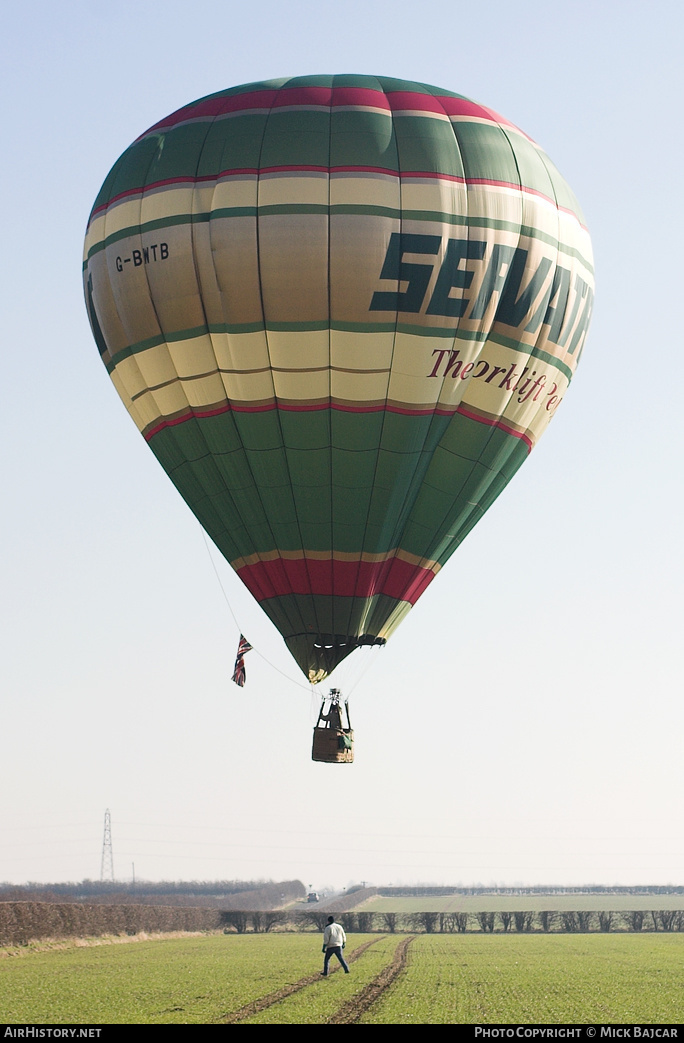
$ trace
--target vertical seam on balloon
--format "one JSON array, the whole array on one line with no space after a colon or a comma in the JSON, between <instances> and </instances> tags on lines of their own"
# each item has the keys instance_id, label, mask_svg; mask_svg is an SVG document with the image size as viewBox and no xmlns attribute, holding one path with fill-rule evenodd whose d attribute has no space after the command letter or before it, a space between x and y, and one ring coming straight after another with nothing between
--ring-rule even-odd
<instances>
[{"instance_id":1,"label":"vertical seam on balloon","mask_svg":"<svg viewBox=\"0 0 684 1043\"><path fill-rule=\"evenodd\" d=\"M166 349L169 353L169 357L172 358L171 354L168 348L167 334L162 325L153 297L147 269L147 265L142 265L149 299L151 307L154 313L158 328L163 338ZM138 220L138 226L141 227L143 223L142 218L142 212L147 184L147 177L140 193ZM194 418L194 411L190 405L185 387L182 380L179 380L179 384L182 391L190 413ZM152 399L156 402L154 392L150 392ZM142 250L142 232L140 245Z\"/></svg>"},{"instance_id":2,"label":"vertical seam on balloon","mask_svg":"<svg viewBox=\"0 0 684 1043\"><path fill-rule=\"evenodd\" d=\"M551 274L551 287L555 276L555 272L559 266L561 240L560 217L558 200L555 186L553 180L544 160L544 155L541 149L534 144L535 151L547 173L556 209L556 222L557 232L556 257L554 270ZM543 334L544 322L542 317L539 330L533 344L530 349L528 356L530 363L534 356L533 353L537 348ZM514 387L504 409L500 412L503 419L514 397L516 388ZM520 180L522 189L522 177ZM524 199L520 202L524 205Z\"/></svg>"},{"instance_id":3,"label":"vertical seam on balloon","mask_svg":"<svg viewBox=\"0 0 684 1043\"><path fill-rule=\"evenodd\" d=\"M332 402L332 331L331 302L331 169L332 161L333 105L335 76L331 78L328 133L327 194L328 199L327 216L327 285L328 319L328 405L327 416L329 437L330 499L330 549L331 591L330 612L333 636L335 635L337 621L335 571L333 558L335 550L335 527L334 504L335 497L334 474L334 460Z\"/></svg>"},{"instance_id":4,"label":"vertical seam on balloon","mask_svg":"<svg viewBox=\"0 0 684 1043\"><path fill-rule=\"evenodd\" d=\"M261 162L261 157L268 119L273 107L273 102L265 119L257 162L256 183L255 233L255 245L257 265L259 293L266 350L270 361L263 296L261 284L261 277L259 223L259 173ZM253 481L255 490L260 503L265 521L270 531L273 546L284 572L285 568L281 553L283 549L279 547L263 502L260 489L251 466L249 456L245 449L245 459ZM280 422L273 377L271 370L271 379L273 390L275 408L274 412L280 426ZM263 591L263 600L268 600L275 596L280 610L281 601L278 595L272 595L267 591ZM286 451L282 431L280 427L281 442L284 457L286 458ZM304 621L297 605L303 629ZM260 586L257 578L255 585ZM239 424L236 424L239 432Z\"/></svg>"},{"instance_id":5,"label":"vertical seam on balloon","mask_svg":"<svg viewBox=\"0 0 684 1043\"><path fill-rule=\"evenodd\" d=\"M435 451L439 446L453 419L452 417L439 438L424 467L422 458L414 473L414 478L422 468L422 474L409 506L402 518L398 519L396 532L398 540L405 527L410 519L421 492L424 487L426 477ZM431 95L437 100L448 121L454 144L460 160L464 175L464 183L466 170L459 142L453 124L440 100L440 96L435 94L428 86ZM422 457L425 452L441 395L447 380L446 372L437 393L430 423L426 430L420 453ZM470 242L469 203L467 182L464 189L465 215L465 227L467 234L467 241ZM418 567L424 568L434 559L429 550L421 559ZM457 321L454 330L452 345L455 345L462 316L456 316Z\"/></svg>"},{"instance_id":6,"label":"vertical seam on balloon","mask_svg":"<svg viewBox=\"0 0 684 1043\"><path fill-rule=\"evenodd\" d=\"M159 146L158 141L156 146L152 151L152 155L147 167L146 173L142 185L138 202L138 230L142 222L142 209L145 186L149 172L155 161ZM145 278L151 307L155 317L159 333L164 339L164 345L168 353L166 338L150 293L149 281L145 273ZM120 314L116 297L109 279L113 303L122 328L125 330L125 324ZM139 377L141 386L145 386L147 382L143 379L137 358L130 356L131 362L134 366ZM109 200L104 220L103 241L106 241L107 225L109 214ZM154 391L147 391L153 402L157 403ZM142 250L142 237L139 231L140 245ZM117 377L123 382L122 375L117 373ZM109 265L107 265L108 279L109 277ZM116 364L112 372L117 372Z\"/></svg>"},{"instance_id":7,"label":"vertical seam on balloon","mask_svg":"<svg viewBox=\"0 0 684 1043\"><path fill-rule=\"evenodd\" d=\"M192 196L191 223L191 256L197 284L198 296L209 341L216 365L217 374L221 373L208 320L205 309L199 268L197 263L195 246L196 242L195 229L195 224L192 220L196 196L196 187ZM218 476L222 487L229 496L236 514L242 520L241 516L231 492L228 488L224 477L215 462L215 454L211 451L207 441L204 426L198 419L196 426L197 433L206 448L205 458L211 462ZM198 173L204 149L216 120L215 116L208 126L198 153L195 171L196 178L195 185L197 184Z\"/></svg>"},{"instance_id":8,"label":"vertical seam on balloon","mask_svg":"<svg viewBox=\"0 0 684 1043\"><path fill-rule=\"evenodd\" d=\"M413 471L404 500L398 515L390 537L387 542L390 550L395 551L400 548L400 542L416 501L423 485L423 481L428 468L430 461L428 460L412 499L408 501L407 498L417 474L421 471L423 463L422 458L434 418L440 393L436 397L431 420L426 426L421 447L418 451L418 464L413 466ZM398 144L397 145L397 163L399 174L400 200L400 235L403 235L404 208L403 204L404 186ZM397 310L394 345L390 367L390 381L398 332L399 318L399 311ZM394 612L399 602L406 601L406 597L392 598L394 605L390 614ZM406 88L418 86L425 89L427 85L417 84L413 81L406 84ZM379 630L385 625L378 622L374 629ZM393 559L387 562L388 573L392 566ZM397 453L393 450L385 451L401 456L406 454ZM426 559L422 558L419 568ZM373 615L377 615L377 605ZM443 378L441 387L443 387L445 378ZM411 506L406 508L407 501ZM399 292L399 284L396 291Z\"/></svg>"},{"instance_id":9,"label":"vertical seam on balloon","mask_svg":"<svg viewBox=\"0 0 684 1043\"><path fill-rule=\"evenodd\" d=\"M251 465L249 456L245 448L239 422L239 414L231 413L240 442L244 458L245 465L252 479L253 487L261 507L262 516L271 533L271 537L274 548L280 557L280 550L277 546L277 542L270 523L267 511L265 509L259 486L257 482ZM273 623L277 626L270 610L262 603L269 600L276 599L278 603L278 615L283 614L280 605L280 600L277 595L264 588L260 582L261 573L256 569L250 578L251 587L247 587L251 594L253 586L260 594L252 594ZM224 484L230 495L236 509L236 514L242 523L245 530L249 535L251 544L255 549L255 554L258 554L248 526L238 506L236 501L224 480ZM258 255L258 228L257 217L255 213L255 239L257 246L257 257ZM209 225L210 244L211 242L211 219ZM214 188L214 194L218 186L218 178ZM262 302L262 320L263 318L263 300ZM214 264L214 273L216 269ZM264 330L265 340L266 335Z\"/></svg>"},{"instance_id":10,"label":"vertical seam on balloon","mask_svg":"<svg viewBox=\"0 0 684 1043\"><path fill-rule=\"evenodd\" d=\"M497 428L493 426L489 429L489 434L483 443L477 460L473 462L468 478L461 488L464 488L467 483L476 471L476 467L480 462L482 455L491 442L495 435ZM484 339L480 341L481 348L478 357L478 361L488 341L495 320L495 316L497 308L495 306L492 310L492 316ZM508 144L511 149L520 187L522 190L522 180L516 156L511 144L500 124L494 124L506 139ZM522 209L523 205L522 194L521 190L519 194L520 210L520 227L518 231L518 242L519 244L522 225ZM449 557L458 547L467 534L467 531L462 538L458 538L453 548L449 553ZM480 517L484 512L481 508L479 503L473 505L480 513ZM472 516L473 511L468 511L468 517ZM448 559L440 559L440 565L444 561ZM509 272L506 273L508 278Z\"/></svg>"},{"instance_id":11,"label":"vertical seam on balloon","mask_svg":"<svg viewBox=\"0 0 684 1043\"><path fill-rule=\"evenodd\" d=\"M224 488L228 491L223 477L215 464L212 453L207 442L204 428L194 409L189 402L183 379L179 377L178 384L183 391L189 412L194 422L194 432L199 441L203 443L205 450L201 458L211 461L214 469L217 473ZM191 218L189 231L190 235L190 253L196 282L197 296L204 320L208 340L218 367L211 335L202 297L201 286L195 254L195 241L194 224ZM169 425L166 430L166 437L175 447L179 458L185 457L174 425ZM209 136L214 119L208 125L198 152L195 168L195 185L197 182L197 174L203 149ZM204 480L198 484L206 496L206 500L219 522L221 521L219 513L214 510L210 490ZM195 507L200 506L191 504L183 497L192 514L200 521ZM184 458L184 465L189 467L192 473L195 473L194 461ZM195 189L193 188L192 206L194 207L195 195ZM148 281L148 289L150 289L150 299L154 307L151 290ZM158 318L158 323L163 336L166 337ZM222 532L216 532L216 538L221 538ZM235 503L231 493L231 502ZM236 509L236 513L240 518L240 513Z\"/></svg>"},{"instance_id":12,"label":"vertical seam on balloon","mask_svg":"<svg viewBox=\"0 0 684 1043\"><path fill-rule=\"evenodd\" d=\"M271 358L261 280L261 258L259 225L260 221L259 206L259 192L261 161L268 123L275 104L275 96L265 120L257 168L256 242L257 264L259 275L259 291L267 353L270 364ZM290 470L273 375L271 365L271 377L275 406L274 414L279 428L282 448L287 467L288 477L292 489L292 478ZM308 562L305 551L296 499L293 492L294 508L300 543L303 553L302 558L308 579L310 591L312 586ZM301 633L308 634L306 624L297 600L297 596L293 593L293 604L297 605L297 610L301 623ZM320 633L320 628L314 595L310 593L311 604L315 621ZM294 78L289 77L277 88L276 95ZM282 548L275 546L279 559L283 562L281 554ZM282 566L285 574L284 562ZM274 546L276 541L274 536Z\"/></svg>"},{"instance_id":13,"label":"vertical seam on balloon","mask_svg":"<svg viewBox=\"0 0 684 1043\"><path fill-rule=\"evenodd\" d=\"M556 206L558 234L558 244L557 257L560 258L562 241L561 237L560 218L561 207L559 203L553 176L546 161L550 158L540 149L538 151L539 157L547 172L552 189ZM579 275L578 270L583 264L579 250L575 249L567 254L571 275ZM565 348L568 336L572 333L572 328L565 330L565 324L568 310L567 304L559 334L558 346ZM578 353L569 383L574 376L584 345L582 344ZM582 226L579 216L575 214L578 225ZM576 321L580 320L581 316L578 310ZM535 350L540 338L535 343ZM564 338L561 343L561 336ZM540 331L543 327L543 322Z\"/></svg>"},{"instance_id":14,"label":"vertical seam on balloon","mask_svg":"<svg viewBox=\"0 0 684 1043\"><path fill-rule=\"evenodd\" d=\"M426 446L429 442L441 394L447 379L445 374L436 395L431 418L425 429L421 447L418 451L418 461L414 468L406 495L391 536L390 543L395 549L400 545L402 536L409 521L424 485L425 480L432 458L432 454L425 461ZM449 125L458 154L465 174L465 169L459 143L450 119ZM470 240L470 227L468 221L468 195L467 188L463 191L466 210L466 219L465 226ZM418 567L423 568L427 567L432 559L428 552L421 557ZM453 334L452 345L456 343L461 317L458 315ZM428 87L429 92L439 103L439 97ZM434 449L438 447L445 432L443 432ZM442 110L448 120L448 115L440 101Z\"/></svg>"},{"instance_id":15,"label":"vertical seam on balloon","mask_svg":"<svg viewBox=\"0 0 684 1043\"><path fill-rule=\"evenodd\" d=\"M169 351L165 332L162 326L154 301L146 269L145 277L150 305L154 314L160 334L164 340L164 346L170 362L173 360ZM142 225L142 212L148 175L154 163L159 145L157 145L148 164L146 176L143 180L138 205L138 227ZM169 427L166 437L173 443L177 450L180 448L174 427ZM141 385L146 383L142 376L137 360L131 355L131 364L135 366L140 377ZM194 417L194 410L190 407L182 381L178 381L183 393L190 412ZM157 402L154 391L147 390L153 402ZM190 504L186 504L191 512L196 516L195 512ZM157 412L162 416L162 411L157 404ZM106 234L107 214L105 214L105 236ZM172 476L168 474L169 478L175 486ZM116 308L116 298L112 295L113 300ZM179 457L184 454L178 453Z\"/></svg>"},{"instance_id":16,"label":"vertical seam on balloon","mask_svg":"<svg viewBox=\"0 0 684 1043\"><path fill-rule=\"evenodd\" d=\"M191 220L192 232L191 236L192 250L192 256L198 288L200 301L209 339L216 364L216 371L220 378L223 386L226 401L229 405L228 392L223 379L206 311L202 294L202 289L199 266L197 262L196 249L195 222ZM246 534L253 552L256 549L251 535L232 492L227 483L224 475L219 468L215 465L224 492L229 496L234 514L239 519ZM210 123L199 151L195 173L197 177L204 149L217 120L215 115ZM218 175L212 192L212 205L207 229L210 255L217 285L216 270L213 260L213 252L211 248L211 213L213 209L213 196L217 190L218 180ZM197 429L207 449L206 456L213 461L217 453L211 451L207 442L203 425L198 422ZM191 219L194 214L196 193L193 189ZM224 417L224 422L235 422L230 411L228 416ZM217 176L222 168L219 164ZM228 530L224 523L223 531Z\"/></svg>"},{"instance_id":17,"label":"vertical seam on balloon","mask_svg":"<svg viewBox=\"0 0 684 1043\"><path fill-rule=\"evenodd\" d=\"M258 485L255 478L247 452L244 446L239 424L239 415L231 411L230 413L238 437L240 441L246 469L249 473L258 499L261 507L263 517L268 526L268 518L261 497ZM234 496L224 480L224 485L230 494L235 507L235 513L240 520L247 534L255 554L258 553L247 523L239 508ZM218 175L212 193L212 204L210 212L209 229L209 243L216 282L218 287L218 280L216 266L213 260L214 254L212 247L212 222L211 215L214 209L213 202L219 183ZM259 592L259 596L252 594L259 604L270 596L269 592L260 585L260 574L256 571L252 579L253 586ZM217 175L224 169L223 158L226 142L224 136L221 158ZM221 307L223 318L227 319L222 301ZM228 391L222 378L226 394L227 401L229 401ZM225 337L229 338L230 334L226 332ZM275 538L272 532L273 543L275 544ZM230 323L224 323L228 327Z\"/></svg>"},{"instance_id":18,"label":"vertical seam on balloon","mask_svg":"<svg viewBox=\"0 0 684 1043\"><path fill-rule=\"evenodd\" d=\"M397 297L397 307L395 315L395 326L389 370L385 403L378 445L374 475L374 480L377 475L381 455L383 451L383 438L387 414L387 406L397 342L399 319L399 303L400 281L398 278L396 287ZM392 125L392 132L395 139L397 163L399 198L399 226L400 244L403 236L404 218L404 208L403 203L404 187L402 179L402 165L398 138L395 129L394 113L389 97L387 99ZM377 633L385 623L380 623L380 618L383 614L381 604L378 600L374 600L368 611L367 627ZM390 554L397 549L397 542L401 535L399 520L397 520L387 544ZM392 566L393 558L389 557L376 566L379 571L386 569L388 573ZM372 494L369 503L369 509L367 517L367 525L373 503ZM387 98L387 94L383 83L382 90ZM401 518L403 512L400 508L399 518ZM389 448L386 452L393 453Z\"/></svg>"},{"instance_id":19,"label":"vertical seam on balloon","mask_svg":"<svg viewBox=\"0 0 684 1043\"><path fill-rule=\"evenodd\" d=\"M556 209L557 235L556 264L556 270L558 269L561 252L560 248L562 241L560 222L560 207L555 183L550 171L545 161L545 153L540 149L538 149L538 155L549 177ZM543 316L530 356L532 358L532 352L536 351L542 338L545 322ZM555 276L555 270L552 276L552 286ZM568 380L568 387L571 381L572 380ZM551 297L548 302L551 303Z\"/></svg>"},{"instance_id":20,"label":"vertical seam on balloon","mask_svg":"<svg viewBox=\"0 0 684 1043\"><path fill-rule=\"evenodd\" d=\"M497 123L495 125L505 138L513 156L513 159L518 176L518 180L520 188L519 198L520 208L520 228L518 232L518 244L521 236L523 211L522 180L518 163L511 143L501 125ZM461 487L462 490L475 473L476 465L480 463L481 456L495 437L496 427L492 426L489 430L489 435L482 444L478 458L471 467L468 477ZM455 551L472 528L472 524L468 523L467 531L461 536L457 536L452 548L450 547L447 557L439 556L440 565L445 562ZM484 340L480 342L482 346L480 355L489 338L495 320L496 308L492 308L492 317ZM479 512L480 518L485 512L479 501L473 504L473 510L469 511L467 517L471 518L474 513ZM447 515L447 519L441 528L449 527ZM496 474L501 473L497 470Z\"/></svg>"},{"instance_id":21,"label":"vertical seam on balloon","mask_svg":"<svg viewBox=\"0 0 684 1043\"><path fill-rule=\"evenodd\" d=\"M173 369L177 369L173 364L173 358L168 346L167 335L163 327L154 301L146 266L143 266L150 304L154 313L160 333L164 340L164 345ZM147 174L143 183L140 195L138 222L140 227L142 224L142 212L147 184ZM187 393L183 380L179 378L178 385L182 392L190 414L195 419L195 412L189 402ZM175 428L171 427L167 436L178 450L179 444ZM149 390L148 392L155 403L157 401L154 390ZM184 500L192 513L197 517L193 507ZM192 244L192 224L190 227L190 238ZM162 410L158 407L157 411L159 415L163 415ZM148 168L148 174L152 164L152 162ZM173 133L172 129L166 133ZM184 456L180 452L178 456ZM194 266L194 256L193 258L193 268ZM203 305L201 310L204 312ZM164 138L167 138L165 133Z\"/></svg>"},{"instance_id":22,"label":"vertical seam on balloon","mask_svg":"<svg viewBox=\"0 0 684 1043\"><path fill-rule=\"evenodd\" d=\"M465 532L460 536L461 526L450 543L447 554L437 554L437 546L445 537L448 530L451 526L450 519L452 510L463 491L476 474L478 465L486 467L481 461L482 455L493 439L497 428L493 425L489 430L488 435L480 447L477 460L467 461L471 464L467 476L461 484L458 494L454 498L452 509L445 513L433 537L433 542L427 560L438 560L441 566L456 550L473 526L469 522ZM511 150L518 175L518 180L521 190L519 194L520 206L520 223L522 227L522 180L516 156L511 144L501 125L497 123L496 128L502 134ZM486 332L483 338L477 340L480 347L479 358L489 338L494 321L496 308L492 308L492 316ZM485 511L479 501L471 503L471 508L467 513L464 522L478 512L481 518ZM500 470L495 471L491 468L486 468L494 474L499 474ZM453 133L456 139L455 127L450 121ZM458 412L450 423L457 422ZM470 241L470 226L468 222L468 232ZM520 242L520 229L517 236ZM447 448L446 452L453 452Z\"/></svg>"},{"instance_id":23,"label":"vertical seam on balloon","mask_svg":"<svg viewBox=\"0 0 684 1043\"><path fill-rule=\"evenodd\" d=\"M377 592L363 596L359 590L362 554L367 550L367 540L369 520L373 506L375 482L382 450L382 440L387 414L387 404L392 373L392 365L396 343L398 319L398 307L395 313L393 344L385 395L385 401L376 450L376 458L363 533L362 543L356 569L356 577L354 583L354 598L362 598L366 603L360 616L356 635L357 637L378 629L373 623L377 601ZM399 233L401 238L403 223L403 217L401 203L401 174L398 145L394 125L394 117L384 84L383 78L376 78L379 88L387 102L391 127L391 136L394 140L397 158L397 179L399 191ZM376 570L380 570L387 566L385 561L376 564ZM396 292L398 297L400 282L397 278Z\"/></svg>"},{"instance_id":24,"label":"vertical seam on balloon","mask_svg":"<svg viewBox=\"0 0 684 1043\"><path fill-rule=\"evenodd\" d=\"M560 217L560 209L555 185L550 172L544 160L544 152L534 143L535 151L546 171L553 194L553 200L555 205L557 234L556 235L556 257L554 270L550 274L552 292L553 283L559 264L561 240ZM531 366L534 355L543 336L544 324L544 314L533 344L529 350L528 356ZM507 402L505 407L501 412L501 418L506 417L507 411L513 400L517 386L517 382ZM547 306L552 302L550 297Z\"/></svg>"},{"instance_id":25,"label":"vertical seam on balloon","mask_svg":"<svg viewBox=\"0 0 684 1043\"><path fill-rule=\"evenodd\" d=\"M522 233L525 200L523 190L523 181L512 141L508 133L502 126L501 129L511 150L518 174L518 178L520 185L521 229L518 239L519 243ZM506 418L510 406L514 399L516 391L517 385L512 389L505 406L500 412L501 419ZM529 348L528 359L533 359L533 353L537 346L542 334L543 326L543 321L534 344ZM560 220L558 209L558 203L555 188L550 174L547 167L547 172L554 196L558 225ZM507 454L505 464L509 461L518 447L511 445L511 448ZM556 257L556 268L559 254L560 238L560 229L558 226ZM458 546L474 526L470 523L460 540ZM543 152L534 145L537 154L543 164ZM485 506L477 504L483 515L491 504ZM485 444L489 444L494 435L496 428L493 427L490 436ZM500 465L495 472L498 475L505 475ZM507 485L512 475L505 479ZM550 277L553 282L554 275L553 272Z\"/></svg>"},{"instance_id":26,"label":"vertical seam on balloon","mask_svg":"<svg viewBox=\"0 0 684 1043\"><path fill-rule=\"evenodd\" d=\"M110 276L110 272L109 265L106 260L107 254L106 249L104 251L107 274L107 278L109 286L113 305L121 327L125 330L125 325L119 310L117 298L115 294ZM110 214L109 205L110 207L111 193L110 193L104 213L102 239L102 243L106 242L107 236L107 226ZM132 360L143 385L142 378L138 364L137 359ZM148 165L148 171L154 161L154 156L157 150L153 150L152 157ZM140 213L141 205L139 202L139 219L138 226L140 223ZM111 373L116 372L117 367L115 364ZM110 354L110 359L114 357L108 347ZM121 161L120 157L116 165Z\"/></svg>"}]
</instances>

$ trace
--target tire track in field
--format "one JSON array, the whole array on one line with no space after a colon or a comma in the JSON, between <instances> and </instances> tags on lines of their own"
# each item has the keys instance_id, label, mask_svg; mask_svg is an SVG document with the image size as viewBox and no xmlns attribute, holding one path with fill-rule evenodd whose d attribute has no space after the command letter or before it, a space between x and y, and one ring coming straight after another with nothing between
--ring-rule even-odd
<instances>
[{"instance_id":1,"label":"tire track in field","mask_svg":"<svg viewBox=\"0 0 684 1043\"><path fill-rule=\"evenodd\" d=\"M288 985L277 991L266 995L247 1004L235 1011L223 1016L219 1022L223 1024L233 1024L244 1020L283 1000L296 992L321 980L321 972L308 976ZM361 945L350 954L346 955L346 959L349 964L353 963L369 948L381 939L377 938ZM341 965L331 967L329 973L336 973L341 970Z\"/></svg>"},{"instance_id":2,"label":"tire track in field","mask_svg":"<svg viewBox=\"0 0 684 1043\"><path fill-rule=\"evenodd\" d=\"M328 1019L327 1024L355 1024L367 1010L376 1003L385 991L405 968L407 963L407 951L415 936L411 936L402 940L396 947L392 962L381 971L379 975L347 1003L342 1006L332 1017Z\"/></svg>"}]
</instances>

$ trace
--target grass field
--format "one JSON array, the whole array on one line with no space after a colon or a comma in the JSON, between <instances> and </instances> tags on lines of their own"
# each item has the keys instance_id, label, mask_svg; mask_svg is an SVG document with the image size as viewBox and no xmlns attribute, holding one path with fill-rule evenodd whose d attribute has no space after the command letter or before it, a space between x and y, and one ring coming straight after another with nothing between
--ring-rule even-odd
<instances>
[{"instance_id":1,"label":"grass field","mask_svg":"<svg viewBox=\"0 0 684 1043\"><path fill-rule=\"evenodd\" d=\"M663 910L684 910L684 895L674 894L653 895L577 894L562 894L498 895L494 894L472 895L461 894L413 897L388 897L376 895L355 907L355 911L410 913L419 911L454 912L542 911L546 910L565 911L590 910L594 911Z\"/></svg>"},{"instance_id":2,"label":"grass field","mask_svg":"<svg viewBox=\"0 0 684 1043\"><path fill-rule=\"evenodd\" d=\"M361 1020L362 1024L483 1023L681 1022L684 1015L684 938L680 936L631 935L503 936L467 935L455 940L452 936L417 936L410 949L408 969Z\"/></svg>"},{"instance_id":3,"label":"grass field","mask_svg":"<svg viewBox=\"0 0 684 1043\"><path fill-rule=\"evenodd\" d=\"M393 1024L621 1022L676 1023L684 1020L684 934L563 935L419 935L409 940L397 935L350 935L346 951L352 974L336 973L321 979L320 936L310 933L186 937L44 951L16 950L0 960L0 1022L44 1024L227 1024L231 1023L310 1024L341 1023Z\"/></svg>"}]
</instances>

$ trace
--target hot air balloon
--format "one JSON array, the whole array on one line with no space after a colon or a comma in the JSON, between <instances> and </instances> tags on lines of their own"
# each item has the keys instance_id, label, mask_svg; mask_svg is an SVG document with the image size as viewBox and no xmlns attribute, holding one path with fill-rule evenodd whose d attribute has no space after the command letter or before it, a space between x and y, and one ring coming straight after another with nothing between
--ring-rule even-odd
<instances>
[{"instance_id":1,"label":"hot air balloon","mask_svg":"<svg viewBox=\"0 0 684 1043\"><path fill-rule=\"evenodd\" d=\"M383 644L521 465L559 407L582 353L593 301L592 249L579 204L549 158L527 135L490 109L438 87L384 77L334 75L268 81L233 87L190 104L150 127L116 162L99 192L88 223L83 270L88 315L104 363L135 424L204 529L272 620L307 679L319 683L358 646Z\"/></svg>"}]
</instances>

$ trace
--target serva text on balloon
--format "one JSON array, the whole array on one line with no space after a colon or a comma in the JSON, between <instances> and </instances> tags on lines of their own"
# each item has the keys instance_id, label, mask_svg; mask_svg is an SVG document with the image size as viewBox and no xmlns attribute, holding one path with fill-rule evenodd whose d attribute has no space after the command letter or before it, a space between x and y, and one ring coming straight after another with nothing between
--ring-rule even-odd
<instances>
[{"instance_id":1,"label":"serva text on balloon","mask_svg":"<svg viewBox=\"0 0 684 1043\"><path fill-rule=\"evenodd\" d=\"M580 275L560 265L554 268L551 258L543 256L523 287L523 279L528 268L529 251L503 243L494 243L488 256L488 242L450 237L424 314L482 321L495 295L499 297L493 321L534 335L544 326L548 326L547 340L579 358L589 324L594 296L592 287ZM380 276L381 280L391 280L405 285L405 290L375 291L369 311L422 312L433 275L434 262L404 260L405 255L438 256L442 246L442 237L437 235L392 233Z\"/></svg>"}]
</instances>

